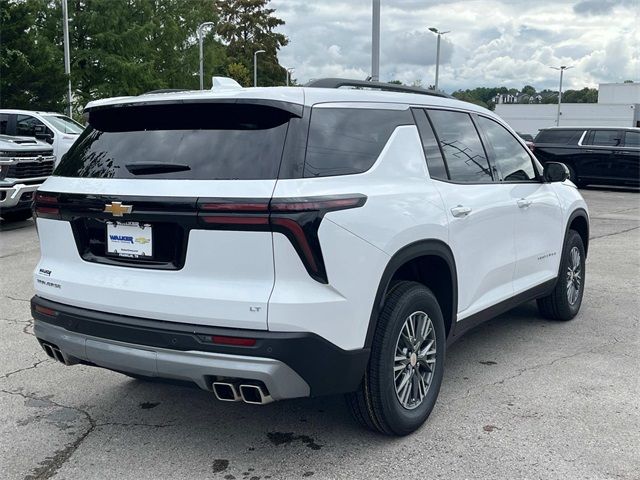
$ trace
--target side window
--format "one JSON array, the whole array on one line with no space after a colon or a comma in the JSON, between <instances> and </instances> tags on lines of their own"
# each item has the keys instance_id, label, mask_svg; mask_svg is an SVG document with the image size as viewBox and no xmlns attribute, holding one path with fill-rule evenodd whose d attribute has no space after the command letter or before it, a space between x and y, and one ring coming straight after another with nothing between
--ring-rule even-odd
<instances>
[{"instance_id":1,"label":"side window","mask_svg":"<svg viewBox=\"0 0 640 480\"><path fill-rule=\"evenodd\" d=\"M40 121L34 117L26 115L17 115L16 128L16 135L20 136L24 136L35 137L37 131L40 132L50 132L50 130Z\"/></svg>"},{"instance_id":2,"label":"side window","mask_svg":"<svg viewBox=\"0 0 640 480\"><path fill-rule=\"evenodd\" d=\"M365 172L373 165L396 127L400 125L414 124L410 110L396 110L357 108L321 108L315 107L312 111L309 130L304 171L304 177L317 177L353 174Z\"/></svg>"},{"instance_id":3,"label":"side window","mask_svg":"<svg viewBox=\"0 0 640 480\"><path fill-rule=\"evenodd\" d=\"M624 134L624 146L627 147L640 147L640 132L630 131L625 131Z\"/></svg>"},{"instance_id":4,"label":"side window","mask_svg":"<svg viewBox=\"0 0 640 480\"><path fill-rule=\"evenodd\" d=\"M618 130L592 130L586 138L586 144L597 146L620 146L620 138Z\"/></svg>"},{"instance_id":5,"label":"side window","mask_svg":"<svg viewBox=\"0 0 640 480\"><path fill-rule=\"evenodd\" d=\"M8 134L8 127L9 115L7 114L0 114L0 134Z\"/></svg>"},{"instance_id":6,"label":"side window","mask_svg":"<svg viewBox=\"0 0 640 480\"><path fill-rule=\"evenodd\" d=\"M413 109L414 117L421 139L430 177L436 179L442 179L446 180L449 178L447 172L443 157L436 137L424 110L420 109Z\"/></svg>"},{"instance_id":7,"label":"side window","mask_svg":"<svg viewBox=\"0 0 640 480\"><path fill-rule=\"evenodd\" d=\"M557 129L549 129L545 130L541 130L536 137L534 141L537 144L568 144L572 145L577 144L585 130Z\"/></svg>"},{"instance_id":8,"label":"side window","mask_svg":"<svg viewBox=\"0 0 640 480\"><path fill-rule=\"evenodd\" d=\"M478 122L480 126L487 138L491 146L492 158L492 163L497 169L503 181L530 181L536 179L536 175L531 158L523 146L502 126L493 120L480 116Z\"/></svg>"},{"instance_id":9,"label":"side window","mask_svg":"<svg viewBox=\"0 0 640 480\"><path fill-rule=\"evenodd\" d=\"M483 146L471 118L467 113L439 110L429 110L428 114L440 142L451 180L458 182L492 182L492 175Z\"/></svg>"}]
</instances>

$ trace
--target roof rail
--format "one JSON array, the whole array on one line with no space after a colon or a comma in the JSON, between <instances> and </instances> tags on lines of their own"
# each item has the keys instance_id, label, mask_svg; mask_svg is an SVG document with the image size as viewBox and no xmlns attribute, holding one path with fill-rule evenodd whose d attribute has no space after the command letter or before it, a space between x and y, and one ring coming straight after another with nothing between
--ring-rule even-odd
<instances>
[{"instance_id":1,"label":"roof rail","mask_svg":"<svg viewBox=\"0 0 640 480\"><path fill-rule=\"evenodd\" d=\"M146 92L144 92L145 96L147 94L152 94L171 93L189 91L188 89L157 89L159 90L154 90Z\"/></svg>"},{"instance_id":2,"label":"roof rail","mask_svg":"<svg viewBox=\"0 0 640 480\"><path fill-rule=\"evenodd\" d=\"M419 87L415 87L388 83L363 80L357 80L338 78L319 78L311 81L304 85L305 87L322 88L332 88L349 87L373 89L396 92L428 95L446 98L451 98L451 96L445 93Z\"/></svg>"}]
</instances>

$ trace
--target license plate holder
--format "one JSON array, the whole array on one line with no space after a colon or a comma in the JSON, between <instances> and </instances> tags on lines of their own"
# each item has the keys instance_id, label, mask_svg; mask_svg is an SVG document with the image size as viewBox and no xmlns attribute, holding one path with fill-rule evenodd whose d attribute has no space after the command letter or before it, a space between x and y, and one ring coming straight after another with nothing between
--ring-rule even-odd
<instances>
[{"instance_id":1,"label":"license plate holder","mask_svg":"<svg viewBox=\"0 0 640 480\"><path fill-rule=\"evenodd\" d=\"M106 225L106 254L118 257L153 259L153 227L149 224L134 222L108 222Z\"/></svg>"}]
</instances>

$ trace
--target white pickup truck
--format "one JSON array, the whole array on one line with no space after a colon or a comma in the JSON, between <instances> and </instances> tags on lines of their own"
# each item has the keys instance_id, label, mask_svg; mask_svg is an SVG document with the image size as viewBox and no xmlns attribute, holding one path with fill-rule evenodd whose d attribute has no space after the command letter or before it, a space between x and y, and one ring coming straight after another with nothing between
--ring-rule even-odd
<instances>
[{"instance_id":1,"label":"white pickup truck","mask_svg":"<svg viewBox=\"0 0 640 480\"><path fill-rule=\"evenodd\" d=\"M27 137L19 137L0 135L0 216L8 221L28 219L31 215L31 208L34 192L54 170L55 158L52 147L47 143Z\"/></svg>"}]
</instances>

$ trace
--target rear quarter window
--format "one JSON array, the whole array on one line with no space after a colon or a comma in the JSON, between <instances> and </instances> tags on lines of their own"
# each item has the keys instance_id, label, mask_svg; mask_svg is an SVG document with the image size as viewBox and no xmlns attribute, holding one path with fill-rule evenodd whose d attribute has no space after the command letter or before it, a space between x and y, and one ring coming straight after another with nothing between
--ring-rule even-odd
<instances>
[{"instance_id":1,"label":"rear quarter window","mask_svg":"<svg viewBox=\"0 0 640 480\"><path fill-rule=\"evenodd\" d=\"M344 175L362 173L372 167L396 127L403 125L413 125L413 120L410 110L397 110L362 108L335 108L313 107L311 115L304 171L304 177L318 177Z\"/></svg>"},{"instance_id":2,"label":"rear quarter window","mask_svg":"<svg viewBox=\"0 0 640 480\"><path fill-rule=\"evenodd\" d=\"M277 179L288 124L291 114L281 109L263 105L210 103L206 104L176 104L112 108L90 112L89 125L55 170L54 175L69 177L109 178L153 178L220 180L240 180Z\"/></svg>"}]
</instances>

